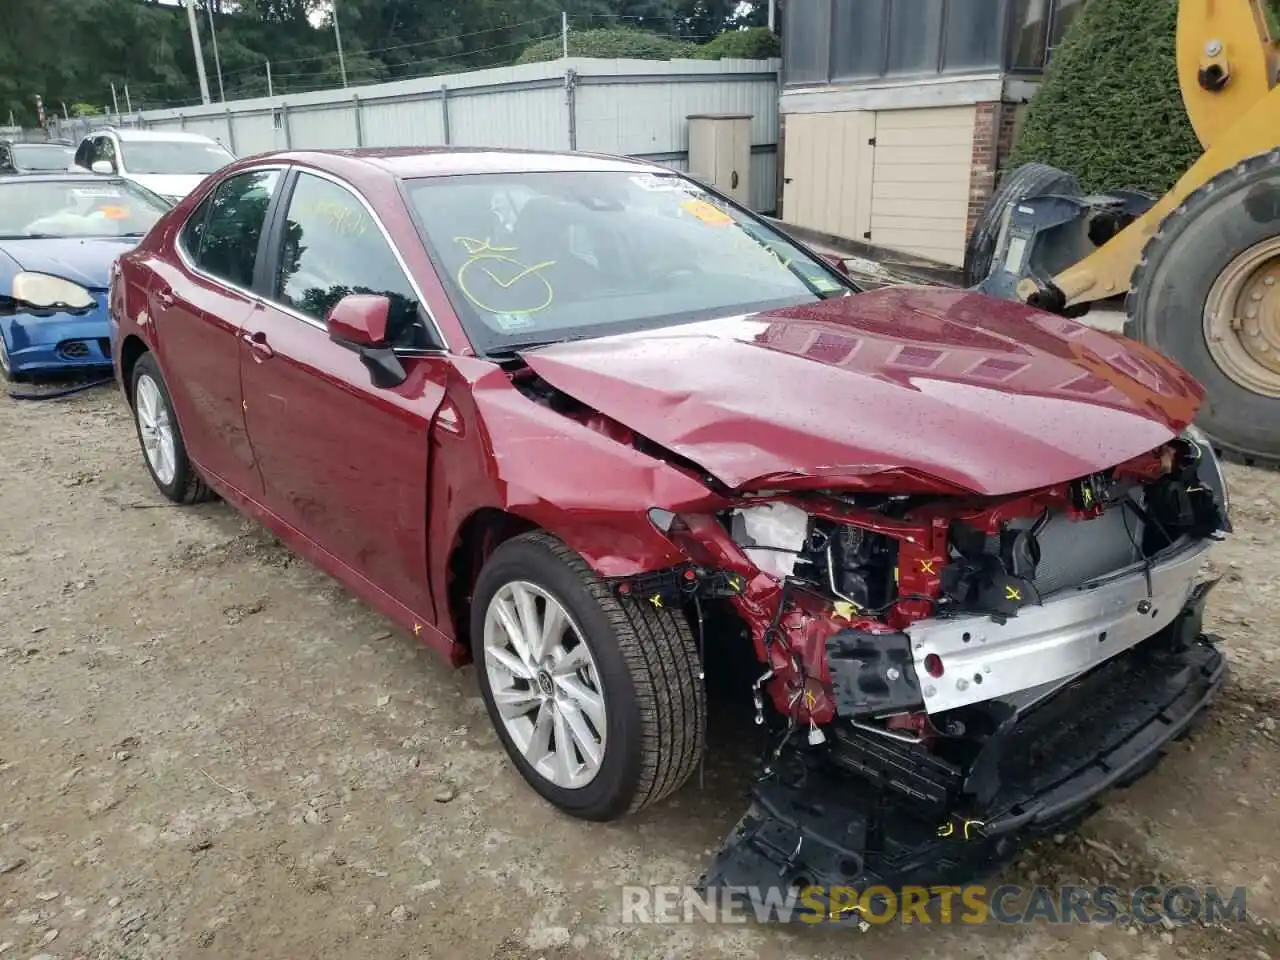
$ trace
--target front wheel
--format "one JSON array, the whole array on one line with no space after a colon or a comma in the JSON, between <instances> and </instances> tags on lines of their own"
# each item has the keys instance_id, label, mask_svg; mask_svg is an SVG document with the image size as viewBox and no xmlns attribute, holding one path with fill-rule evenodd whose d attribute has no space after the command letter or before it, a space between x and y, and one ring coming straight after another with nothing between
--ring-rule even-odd
<instances>
[{"instance_id":1,"label":"front wheel","mask_svg":"<svg viewBox=\"0 0 1280 960\"><path fill-rule=\"evenodd\" d=\"M157 487L166 498L178 504L192 504L214 498L214 494L196 472L188 457L167 387L152 353L146 353L137 362L134 368L130 393L137 433L147 467Z\"/></svg>"},{"instance_id":2,"label":"front wheel","mask_svg":"<svg viewBox=\"0 0 1280 960\"><path fill-rule=\"evenodd\" d=\"M478 577L471 615L472 644L482 696L504 747L526 781L546 799L569 814L588 820L611 820L655 802L675 791L694 771L704 748L706 704L696 647L689 624L680 611L620 602L581 557L548 533L536 532L511 539L496 550Z\"/></svg>"}]
</instances>

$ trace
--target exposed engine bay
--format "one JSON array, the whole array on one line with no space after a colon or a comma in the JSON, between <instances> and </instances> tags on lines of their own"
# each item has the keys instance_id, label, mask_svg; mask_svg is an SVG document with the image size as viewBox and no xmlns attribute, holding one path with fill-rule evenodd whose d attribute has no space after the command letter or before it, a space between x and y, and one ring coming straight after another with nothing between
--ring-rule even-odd
<instances>
[{"instance_id":1,"label":"exposed engine bay","mask_svg":"<svg viewBox=\"0 0 1280 960\"><path fill-rule=\"evenodd\" d=\"M1038 490L996 498L937 494L918 484L912 492L809 490L719 491L724 509L701 514L650 509L650 520L689 558L686 565L614 581L619 598L662 606L686 606L700 631L717 622L730 624L753 645L760 670L751 687L755 722L772 737L748 813L710 866L705 884L724 887L972 882L1009 854L1022 833L1057 829L1086 813L1098 793L1144 773L1205 704L1226 676L1225 660L1200 627L1208 585L1198 578L1213 539L1230 529L1225 484L1211 445L1193 429L1154 450L1103 471ZM537 398L592 427L694 474L699 468L556 391Z\"/></svg>"}]
</instances>

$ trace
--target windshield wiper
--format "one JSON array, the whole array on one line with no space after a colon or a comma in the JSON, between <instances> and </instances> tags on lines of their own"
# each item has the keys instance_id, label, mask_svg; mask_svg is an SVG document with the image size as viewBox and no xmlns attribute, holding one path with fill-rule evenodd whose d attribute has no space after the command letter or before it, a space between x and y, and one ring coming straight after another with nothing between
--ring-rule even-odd
<instances>
[{"instance_id":1,"label":"windshield wiper","mask_svg":"<svg viewBox=\"0 0 1280 960\"><path fill-rule=\"evenodd\" d=\"M503 343L485 351L486 356L493 358L503 358L512 357L523 351L536 349L550 345L588 339L585 335L538 340L518 341Z\"/></svg>"}]
</instances>

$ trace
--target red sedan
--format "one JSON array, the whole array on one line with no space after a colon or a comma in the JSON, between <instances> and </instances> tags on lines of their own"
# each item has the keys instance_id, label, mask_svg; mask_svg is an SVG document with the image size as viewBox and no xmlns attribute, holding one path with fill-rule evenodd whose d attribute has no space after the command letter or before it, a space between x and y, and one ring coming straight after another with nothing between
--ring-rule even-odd
<instances>
[{"instance_id":1,"label":"red sedan","mask_svg":"<svg viewBox=\"0 0 1280 960\"><path fill-rule=\"evenodd\" d=\"M1142 773L1205 705L1224 677L1224 659L1199 627L1207 587L1196 579L1209 544L1228 527L1225 488L1214 452L1191 425L1202 391L1187 375L1140 344L970 292L905 287L861 293L839 270L735 204L667 168L596 156L474 150L286 152L237 162L207 180L119 262L110 293L116 368L155 485L179 504L221 495L457 664L474 659L488 711L515 766L540 795L581 818L612 819L668 796L695 771L705 744L704 651L749 669L741 694L772 745L750 809L709 872L708 883L838 884L980 874L1028 832L1061 829L1107 788Z\"/></svg>"}]
</instances>

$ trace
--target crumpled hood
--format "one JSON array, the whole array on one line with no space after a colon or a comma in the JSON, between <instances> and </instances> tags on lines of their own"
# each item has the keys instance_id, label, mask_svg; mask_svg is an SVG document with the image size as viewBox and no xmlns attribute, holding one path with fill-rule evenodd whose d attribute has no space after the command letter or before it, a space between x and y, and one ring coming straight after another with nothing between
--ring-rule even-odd
<instances>
[{"instance_id":1,"label":"crumpled hood","mask_svg":"<svg viewBox=\"0 0 1280 960\"><path fill-rule=\"evenodd\" d=\"M114 260L137 244L138 237L116 238L76 238L0 240L0 254L5 254L17 264L20 270L48 274L72 281L91 290L105 290L108 285L110 268Z\"/></svg>"},{"instance_id":2,"label":"crumpled hood","mask_svg":"<svg viewBox=\"0 0 1280 960\"><path fill-rule=\"evenodd\" d=\"M1178 367L1140 344L1020 305L964 291L898 286L796 308L548 346L522 354L531 369L551 385L695 463L733 490L811 486L816 479L860 485L872 474L906 470L982 495L1005 495L1082 477L1153 449L1176 435L1191 421L1203 395L1199 385Z\"/></svg>"}]
</instances>

